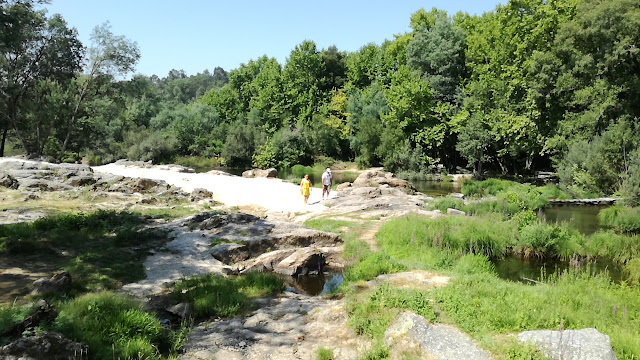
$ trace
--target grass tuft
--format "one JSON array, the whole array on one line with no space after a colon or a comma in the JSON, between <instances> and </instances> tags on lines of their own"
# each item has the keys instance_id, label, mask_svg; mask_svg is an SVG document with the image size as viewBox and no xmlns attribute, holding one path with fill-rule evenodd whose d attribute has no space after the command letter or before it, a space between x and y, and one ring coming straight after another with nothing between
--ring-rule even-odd
<instances>
[{"instance_id":1,"label":"grass tuft","mask_svg":"<svg viewBox=\"0 0 640 360\"><path fill-rule=\"evenodd\" d=\"M218 316L219 317L229 317L239 314L248 309L249 301L256 298L271 296L284 290L284 283L273 274L259 273L250 273L233 279L211 274L203 276L186 279L176 284L171 294L176 303L185 301L192 304L194 316L198 318Z\"/></svg>"}]
</instances>

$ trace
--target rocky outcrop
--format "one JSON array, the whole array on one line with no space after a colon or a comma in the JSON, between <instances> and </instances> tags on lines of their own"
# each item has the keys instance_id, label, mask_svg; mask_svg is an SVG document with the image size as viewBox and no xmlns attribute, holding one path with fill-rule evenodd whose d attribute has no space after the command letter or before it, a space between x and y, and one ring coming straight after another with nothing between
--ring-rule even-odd
<instances>
[{"instance_id":1,"label":"rocky outcrop","mask_svg":"<svg viewBox=\"0 0 640 360\"><path fill-rule=\"evenodd\" d=\"M196 188L191 192L190 197L190 201L195 202L193 201L198 201L206 199L211 199L214 195L209 191L203 188Z\"/></svg>"},{"instance_id":2,"label":"rocky outcrop","mask_svg":"<svg viewBox=\"0 0 640 360\"><path fill-rule=\"evenodd\" d=\"M242 177L249 178L276 178L277 176L277 170L274 168L271 168L267 169L253 169L245 171L242 173Z\"/></svg>"},{"instance_id":3,"label":"rocky outcrop","mask_svg":"<svg viewBox=\"0 0 640 360\"><path fill-rule=\"evenodd\" d=\"M609 336L601 333L593 327L579 330L538 330L521 332L518 336L519 341L532 343L547 356L555 360L617 360L616 356L612 350Z\"/></svg>"},{"instance_id":4,"label":"rocky outcrop","mask_svg":"<svg viewBox=\"0 0 640 360\"><path fill-rule=\"evenodd\" d=\"M207 230L207 236L219 244L212 248L211 253L215 258L226 263L233 263L256 257L271 250L286 249L314 246L334 246L342 243L338 235L307 228L297 224L262 219L252 215L241 213L228 214L212 213L203 213L185 220L185 225L195 227L201 230Z\"/></svg>"},{"instance_id":5,"label":"rocky outcrop","mask_svg":"<svg viewBox=\"0 0 640 360\"><path fill-rule=\"evenodd\" d=\"M468 336L453 327L437 324L431 324L421 316L407 311L400 315L387 329L384 336L385 345L391 349L391 359L404 359L408 356L419 358L445 360L472 359L490 359L490 355L475 345Z\"/></svg>"},{"instance_id":6,"label":"rocky outcrop","mask_svg":"<svg viewBox=\"0 0 640 360\"><path fill-rule=\"evenodd\" d=\"M99 191L116 192L128 194L138 193L151 194L157 194L173 189L165 181L140 178L129 178L103 173L94 173L89 165L79 164L55 164L49 163L17 160L15 161L7 161L0 163L0 186L29 191L53 192L58 191L69 191L81 187L88 187L92 191ZM133 162L138 165L145 164L152 166L146 163ZM128 164L132 162L124 162Z\"/></svg>"},{"instance_id":7,"label":"rocky outcrop","mask_svg":"<svg viewBox=\"0 0 640 360\"><path fill-rule=\"evenodd\" d=\"M465 212L457 209L451 208L447 208L447 212L446 210L447 215L460 216L465 216L466 214Z\"/></svg>"},{"instance_id":8,"label":"rocky outcrop","mask_svg":"<svg viewBox=\"0 0 640 360\"><path fill-rule=\"evenodd\" d=\"M326 259L323 253L317 249L306 247L308 248L299 249L287 257L285 258L274 267L274 272L290 276L299 275L306 275L311 272L320 273L326 264Z\"/></svg>"},{"instance_id":9,"label":"rocky outcrop","mask_svg":"<svg viewBox=\"0 0 640 360\"><path fill-rule=\"evenodd\" d=\"M89 359L88 352L88 346L71 340L58 333L48 333L40 335L22 338L0 348L0 358L6 360L64 360L75 359L80 360L85 359Z\"/></svg>"},{"instance_id":10,"label":"rocky outcrop","mask_svg":"<svg viewBox=\"0 0 640 360\"><path fill-rule=\"evenodd\" d=\"M362 359L370 345L369 340L357 336L349 326L343 300L327 300L320 297L311 297L287 292L277 299L261 300L254 305L260 308L245 318L238 318L210 321L195 326L184 346L183 353L179 356L179 360L207 360L214 359L237 360L250 360L269 359L273 360L314 359L317 350L320 346L332 349L335 359L348 360Z\"/></svg>"},{"instance_id":11,"label":"rocky outcrop","mask_svg":"<svg viewBox=\"0 0 640 360\"><path fill-rule=\"evenodd\" d=\"M382 185L387 185L393 188L397 188L407 193L414 193L416 190L408 181L398 178L392 173L383 171L382 169L374 168L362 172L352 184L353 187L378 187Z\"/></svg>"},{"instance_id":12,"label":"rocky outcrop","mask_svg":"<svg viewBox=\"0 0 640 360\"><path fill-rule=\"evenodd\" d=\"M33 295L40 295L54 293L62 293L67 291L71 287L72 281L71 275L67 271L63 271L53 275L50 279L40 278L33 283L31 293Z\"/></svg>"}]
</instances>

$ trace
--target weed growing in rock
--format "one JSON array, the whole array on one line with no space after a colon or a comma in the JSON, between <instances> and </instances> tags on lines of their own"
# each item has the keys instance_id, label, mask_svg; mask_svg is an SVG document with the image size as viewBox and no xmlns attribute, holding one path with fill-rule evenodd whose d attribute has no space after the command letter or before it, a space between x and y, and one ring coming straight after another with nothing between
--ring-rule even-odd
<instances>
[{"instance_id":1,"label":"weed growing in rock","mask_svg":"<svg viewBox=\"0 0 640 360\"><path fill-rule=\"evenodd\" d=\"M316 350L315 355L315 359L318 360L335 360L335 358L332 350L324 347L320 347Z\"/></svg>"}]
</instances>

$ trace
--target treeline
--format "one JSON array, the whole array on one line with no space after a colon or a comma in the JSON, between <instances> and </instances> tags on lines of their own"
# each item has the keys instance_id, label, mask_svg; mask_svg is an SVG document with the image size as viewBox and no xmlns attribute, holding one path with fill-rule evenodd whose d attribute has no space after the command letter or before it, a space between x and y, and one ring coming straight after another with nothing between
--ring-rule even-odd
<instances>
[{"instance_id":1,"label":"treeline","mask_svg":"<svg viewBox=\"0 0 640 360\"><path fill-rule=\"evenodd\" d=\"M219 163L239 167L280 167L334 159L356 161L360 167L383 166L390 170L420 173L465 167L478 173L525 174L540 170L558 169L564 186L577 194L621 192L640 198L640 101L640 1L634 0L514 0L480 16L420 10L410 16L411 31L379 44L368 44L353 53L339 51L335 46L319 50L313 41L304 41L292 50L284 65L265 55L227 73L222 68L189 77L177 70L165 78L138 76L120 81L138 58L137 45L110 33L108 26L97 27L93 46L85 50L60 16L47 16L30 2L13 0L2 4L2 31L2 81L3 143L8 136L32 155L52 155L64 160L70 153L105 162L121 157L143 160L170 161L177 156L200 156L218 159Z\"/></svg>"}]
</instances>

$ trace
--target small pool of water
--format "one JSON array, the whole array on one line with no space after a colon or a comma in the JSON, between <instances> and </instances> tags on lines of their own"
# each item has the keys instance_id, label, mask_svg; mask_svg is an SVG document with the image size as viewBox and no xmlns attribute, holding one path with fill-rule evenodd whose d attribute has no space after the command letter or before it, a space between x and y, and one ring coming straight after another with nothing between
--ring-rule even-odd
<instances>
[{"instance_id":1,"label":"small pool of water","mask_svg":"<svg viewBox=\"0 0 640 360\"><path fill-rule=\"evenodd\" d=\"M319 296L330 292L338 288L341 284L343 280L342 273L340 272L326 272L315 275L285 276L281 275L279 276L285 283L289 291L291 291L312 296Z\"/></svg>"},{"instance_id":2,"label":"small pool of water","mask_svg":"<svg viewBox=\"0 0 640 360\"><path fill-rule=\"evenodd\" d=\"M597 216L600 211L608 206L582 205L573 205L559 206L550 206L545 208L537 214L548 223L553 223L566 222L568 223L582 233L586 235L592 234L601 229Z\"/></svg>"},{"instance_id":3,"label":"small pool of water","mask_svg":"<svg viewBox=\"0 0 640 360\"><path fill-rule=\"evenodd\" d=\"M606 261L579 261L576 266L570 262L562 261L555 259L524 259L517 257L506 257L506 258L492 261L496 271L500 278L516 282L533 283L536 281L545 281L545 278L556 273L561 273L572 268L587 268L594 273L605 273L615 282L619 282L623 279L622 270L620 266L614 263Z\"/></svg>"},{"instance_id":4,"label":"small pool of water","mask_svg":"<svg viewBox=\"0 0 640 360\"><path fill-rule=\"evenodd\" d=\"M446 196L452 193L456 192L460 192L462 184L457 182L434 181L432 180L411 180L410 183L420 192L428 196L435 197Z\"/></svg>"}]
</instances>

